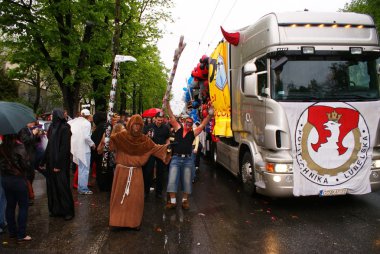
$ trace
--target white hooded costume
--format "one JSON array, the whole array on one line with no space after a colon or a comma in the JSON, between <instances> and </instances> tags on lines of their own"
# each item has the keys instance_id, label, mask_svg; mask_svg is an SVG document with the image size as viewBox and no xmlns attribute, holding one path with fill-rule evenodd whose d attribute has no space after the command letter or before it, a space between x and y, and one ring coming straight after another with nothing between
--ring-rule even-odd
<instances>
[{"instance_id":1,"label":"white hooded costume","mask_svg":"<svg viewBox=\"0 0 380 254\"><path fill-rule=\"evenodd\" d=\"M91 124L88 120L83 117L78 117L68 122L70 124L72 133L71 140L71 153L73 156L73 162L79 165L79 160L88 168L85 155L91 152L91 146L95 145L91 138Z\"/></svg>"}]
</instances>

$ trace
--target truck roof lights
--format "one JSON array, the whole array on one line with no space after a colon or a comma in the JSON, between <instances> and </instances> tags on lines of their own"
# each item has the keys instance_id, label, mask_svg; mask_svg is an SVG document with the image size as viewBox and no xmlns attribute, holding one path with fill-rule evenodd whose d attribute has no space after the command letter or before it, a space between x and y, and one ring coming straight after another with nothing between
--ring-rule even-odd
<instances>
[{"instance_id":1,"label":"truck roof lights","mask_svg":"<svg viewBox=\"0 0 380 254\"><path fill-rule=\"evenodd\" d=\"M322 28L329 28L327 27L334 28L342 28L351 29L355 28L360 29L367 28L371 28L375 27L371 25L353 24L336 24L338 23L330 24L326 24L320 23L322 24L303 23L298 23L300 24L280 24L280 26L288 26L292 28L302 27L309 28L315 27Z\"/></svg>"}]
</instances>

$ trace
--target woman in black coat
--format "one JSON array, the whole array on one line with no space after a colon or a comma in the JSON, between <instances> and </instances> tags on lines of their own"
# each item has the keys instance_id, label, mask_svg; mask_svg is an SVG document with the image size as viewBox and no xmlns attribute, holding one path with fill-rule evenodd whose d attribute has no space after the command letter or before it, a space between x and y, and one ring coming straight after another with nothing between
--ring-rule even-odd
<instances>
[{"instance_id":1,"label":"woman in black coat","mask_svg":"<svg viewBox=\"0 0 380 254\"><path fill-rule=\"evenodd\" d=\"M67 122L64 113L61 109L54 109L53 112L52 123L48 131L48 143L45 154L46 166L46 179L47 187L48 205L50 216L60 216L67 220L71 220L74 216L74 203L70 185L70 149L71 135L70 126Z\"/></svg>"}]
</instances>

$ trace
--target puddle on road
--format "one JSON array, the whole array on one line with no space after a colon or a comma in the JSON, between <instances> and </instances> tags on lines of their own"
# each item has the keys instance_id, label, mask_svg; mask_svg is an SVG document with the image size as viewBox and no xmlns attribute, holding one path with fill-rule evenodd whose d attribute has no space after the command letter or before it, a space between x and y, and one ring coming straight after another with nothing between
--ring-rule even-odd
<instances>
[{"instance_id":1,"label":"puddle on road","mask_svg":"<svg viewBox=\"0 0 380 254\"><path fill-rule=\"evenodd\" d=\"M165 251L168 241L168 237L165 233L164 240L164 249Z\"/></svg>"}]
</instances>

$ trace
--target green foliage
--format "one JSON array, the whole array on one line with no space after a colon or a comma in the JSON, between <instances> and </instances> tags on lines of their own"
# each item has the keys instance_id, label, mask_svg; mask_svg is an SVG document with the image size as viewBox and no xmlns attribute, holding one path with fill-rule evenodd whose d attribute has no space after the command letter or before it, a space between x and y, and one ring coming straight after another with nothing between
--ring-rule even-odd
<instances>
[{"instance_id":1,"label":"green foliage","mask_svg":"<svg viewBox=\"0 0 380 254\"><path fill-rule=\"evenodd\" d=\"M378 32L380 29L380 0L352 0L350 3L346 3L345 7L342 10L346 12L354 12L358 13L369 14L374 19Z\"/></svg>"},{"instance_id":2,"label":"green foliage","mask_svg":"<svg viewBox=\"0 0 380 254\"><path fill-rule=\"evenodd\" d=\"M139 63L127 63L121 64L120 73L125 84L142 84L144 105L150 103L150 96L156 97L164 92L166 81L166 72L164 66L159 60L159 54L155 44L162 34L158 26L159 22L171 20L169 10L172 6L172 0L121 0L120 35L120 45L115 45L115 0L104 0L100 1L92 0L58 0L54 1L46 0L27 1L15 0L13 1L2 1L0 11L0 36L7 47L8 60L20 66L11 75L28 80L36 73L40 73L44 76L41 80L47 80L47 77L53 77L60 90L65 107L69 108L72 115L77 110L80 98L107 98L110 85L111 68L114 55L115 46L118 46L117 54L131 55L138 59Z\"/></svg>"},{"instance_id":3,"label":"green foliage","mask_svg":"<svg viewBox=\"0 0 380 254\"><path fill-rule=\"evenodd\" d=\"M8 77L4 71L5 70L0 69L0 100L3 101L14 101L17 99L18 95L17 91L18 91L16 83Z\"/></svg>"}]
</instances>

